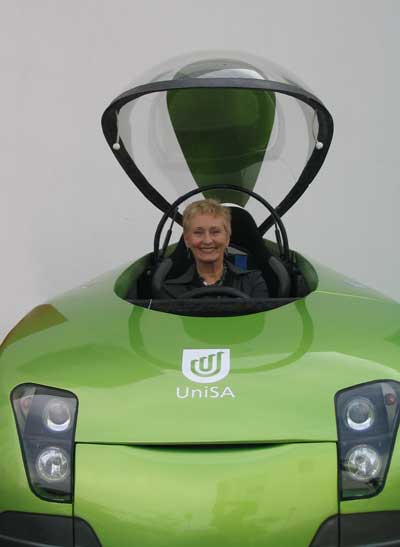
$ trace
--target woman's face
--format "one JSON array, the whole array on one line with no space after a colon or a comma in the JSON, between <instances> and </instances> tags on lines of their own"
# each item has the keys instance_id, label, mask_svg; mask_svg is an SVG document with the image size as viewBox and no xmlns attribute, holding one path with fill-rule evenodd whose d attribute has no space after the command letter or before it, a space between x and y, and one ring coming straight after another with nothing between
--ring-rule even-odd
<instances>
[{"instance_id":1,"label":"woman's face","mask_svg":"<svg viewBox=\"0 0 400 547\"><path fill-rule=\"evenodd\" d=\"M201 263L222 263L225 250L229 243L229 238L227 228L223 217L209 214L196 214L191 219L188 227L184 235L185 245L192 251L196 264Z\"/></svg>"}]
</instances>

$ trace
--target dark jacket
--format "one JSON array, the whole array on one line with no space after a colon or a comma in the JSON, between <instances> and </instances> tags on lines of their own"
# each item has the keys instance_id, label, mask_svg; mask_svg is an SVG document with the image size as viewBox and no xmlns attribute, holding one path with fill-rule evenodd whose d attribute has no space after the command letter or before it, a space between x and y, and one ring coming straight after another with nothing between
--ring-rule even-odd
<instances>
[{"instance_id":1,"label":"dark jacket","mask_svg":"<svg viewBox=\"0 0 400 547\"><path fill-rule=\"evenodd\" d=\"M226 273L223 282L220 286L225 287L231 287L241 291L253 298L268 298L269 296L267 285L260 271L258 270L244 270L234 265L230 262L226 260ZM194 263L183 274L176 278L166 280L163 285L163 298L184 298L185 293L193 289L205 287L198 275Z\"/></svg>"}]
</instances>

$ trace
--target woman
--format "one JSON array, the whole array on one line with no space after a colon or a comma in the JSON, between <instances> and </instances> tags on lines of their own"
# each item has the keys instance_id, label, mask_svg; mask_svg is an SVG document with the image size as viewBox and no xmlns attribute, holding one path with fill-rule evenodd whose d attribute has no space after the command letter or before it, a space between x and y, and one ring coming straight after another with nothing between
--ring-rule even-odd
<instances>
[{"instance_id":1,"label":"woman","mask_svg":"<svg viewBox=\"0 0 400 547\"><path fill-rule=\"evenodd\" d=\"M225 259L225 252L229 244L231 232L231 225L230 210L212 199L205 199L191 203L185 210L183 216L183 234L185 245L193 259L193 263L186 272L177 278L166 280L163 287L166 298L170 297L179 298L184 297L186 293L194 289L204 287L230 287L238 290L253 298L264 298L269 296L266 283L259 270L244 270L234 265L229 261Z\"/></svg>"}]
</instances>

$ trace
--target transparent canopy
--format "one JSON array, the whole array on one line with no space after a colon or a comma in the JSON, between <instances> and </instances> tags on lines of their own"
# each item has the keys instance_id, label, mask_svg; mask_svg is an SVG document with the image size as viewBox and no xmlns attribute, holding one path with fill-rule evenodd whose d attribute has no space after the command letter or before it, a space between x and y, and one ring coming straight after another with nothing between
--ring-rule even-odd
<instances>
[{"instance_id":1,"label":"transparent canopy","mask_svg":"<svg viewBox=\"0 0 400 547\"><path fill-rule=\"evenodd\" d=\"M272 81L287 84L293 84L312 93L311 89L295 75L283 67L264 58L244 52L236 51L212 50L214 51L200 51L175 57L165 61L130 81L125 89L127 90L150 82L154 82L200 78L253 78Z\"/></svg>"},{"instance_id":2,"label":"transparent canopy","mask_svg":"<svg viewBox=\"0 0 400 547\"><path fill-rule=\"evenodd\" d=\"M213 184L226 183L258 192L277 207L298 183L313 154L319 150L322 165L331 137L331 132L321 136L320 125L324 117L331 121L329 114L320 102L292 75L270 62L243 54L198 53L189 57L181 57L154 69L145 76L147 83L129 89L110 104L103 117L103 128L107 139L120 163L138 187L146 194L141 186L140 175L144 176L147 185L151 187L169 203L187 191ZM244 206L249 196L230 189L205 191L205 196ZM147 192L147 196L164 211L166 206ZM308 185L317 172L310 172L310 180L301 181Z\"/></svg>"}]
</instances>

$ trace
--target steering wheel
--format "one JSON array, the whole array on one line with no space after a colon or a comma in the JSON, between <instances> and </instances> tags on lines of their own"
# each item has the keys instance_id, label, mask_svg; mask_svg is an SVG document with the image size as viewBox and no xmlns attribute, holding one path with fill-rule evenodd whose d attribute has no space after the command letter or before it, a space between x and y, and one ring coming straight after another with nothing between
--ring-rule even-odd
<instances>
[{"instance_id":1,"label":"steering wheel","mask_svg":"<svg viewBox=\"0 0 400 547\"><path fill-rule=\"evenodd\" d=\"M203 287L196 288L186 292L181 298L200 298L208 296L224 296L228 297L237 298L249 299L250 297L245 293L236 288L220 286L215 287L213 286Z\"/></svg>"},{"instance_id":2,"label":"steering wheel","mask_svg":"<svg viewBox=\"0 0 400 547\"><path fill-rule=\"evenodd\" d=\"M174 201L165 212L160 221L155 232L153 258L155 264L159 264L163 261L165 254L172 232L172 227L178 213L178 208L180 204L196 194L203 193L209 190L222 189L234 190L248 195L252 197L262 204L270 213L273 218L276 229L278 246L280 250L281 258L287 265L290 261L290 250L286 230L279 215L269 202L253 191L230 184L221 183L219 184L213 184L195 189L186 193ZM161 234L164 227L170 217L172 220L171 225L161 249L160 244Z\"/></svg>"}]
</instances>

